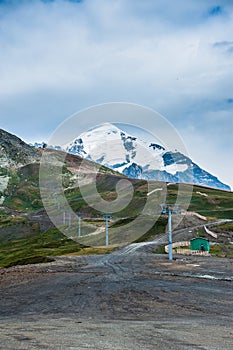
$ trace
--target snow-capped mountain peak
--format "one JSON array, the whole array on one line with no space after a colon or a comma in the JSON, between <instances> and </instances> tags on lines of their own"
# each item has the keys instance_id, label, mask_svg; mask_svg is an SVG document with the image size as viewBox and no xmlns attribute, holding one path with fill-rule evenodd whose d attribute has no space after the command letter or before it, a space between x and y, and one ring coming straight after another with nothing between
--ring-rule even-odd
<instances>
[{"instance_id":1,"label":"snow-capped mountain peak","mask_svg":"<svg viewBox=\"0 0 233 350\"><path fill-rule=\"evenodd\" d=\"M207 186L229 190L229 186L222 183L215 177L199 167L191 159L179 152L168 150L150 135L146 140L136 136L111 123L104 123L89 130L81 134L71 142L63 147L68 153L76 154L84 158L91 160L118 171L129 177L170 182L192 183Z\"/></svg>"},{"instance_id":2,"label":"snow-capped mountain peak","mask_svg":"<svg viewBox=\"0 0 233 350\"><path fill-rule=\"evenodd\" d=\"M128 166L134 164L132 163L138 164L142 167L159 167L163 166L162 162L162 158L157 156L164 152L165 148L157 144L150 143L150 145L144 141L135 136L130 135L113 124L109 123L105 123L90 130L82 134L65 147L66 151L70 153L76 154L117 170L123 172Z\"/></svg>"}]
</instances>

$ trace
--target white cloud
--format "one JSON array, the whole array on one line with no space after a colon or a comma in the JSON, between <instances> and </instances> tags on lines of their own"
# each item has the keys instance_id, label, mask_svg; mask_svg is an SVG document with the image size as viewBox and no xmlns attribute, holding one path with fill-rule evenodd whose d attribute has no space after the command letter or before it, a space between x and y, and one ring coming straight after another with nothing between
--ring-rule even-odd
<instances>
[{"instance_id":1,"label":"white cloud","mask_svg":"<svg viewBox=\"0 0 233 350\"><path fill-rule=\"evenodd\" d=\"M102 102L124 100L148 105L162 113L179 128L188 141L191 123L199 126L192 131L193 142L190 146L190 154L195 148L194 144L201 134L203 141L211 128L218 130L222 125L224 119L229 131L232 127L231 105L223 102L232 97L232 52L223 45L215 45L222 42L233 43L232 28L232 2L226 0L221 2L222 10L219 14L211 15L211 11L216 5L216 1L184 0L171 1L107 0L85 0L80 3L59 0L45 3L38 1L23 1L22 4L1 7L0 24L0 100L2 111L3 127L8 126L20 135L27 137L27 133L20 124L15 128L15 118L19 116L27 125L28 135L47 134L46 127L52 131L63 118L80 108ZM216 146L216 157L220 163L222 153L228 148L220 139L207 141L210 149ZM203 166L210 167L212 160L207 152L203 159ZM228 179L229 164L227 170L219 169L219 174ZM231 139L231 135L225 130L224 139ZM221 109L230 110L225 115Z\"/></svg>"}]
</instances>

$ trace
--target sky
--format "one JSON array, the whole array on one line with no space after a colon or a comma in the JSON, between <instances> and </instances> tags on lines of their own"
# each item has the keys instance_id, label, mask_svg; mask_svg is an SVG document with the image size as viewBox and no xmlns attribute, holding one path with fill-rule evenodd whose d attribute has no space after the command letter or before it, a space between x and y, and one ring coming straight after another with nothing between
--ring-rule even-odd
<instances>
[{"instance_id":1,"label":"sky","mask_svg":"<svg viewBox=\"0 0 233 350\"><path fill-rule=\"evenodd\" d=\"M82 109L98 104L110 102L127 102L139 104L151 108L165 117L180 134L193 161L233 188L233 8L233 0L225 0L95 0L0 0L0 127L20 137L27 142L46 141L60 123L70 116Z\"/></svg>"}]
</instances>

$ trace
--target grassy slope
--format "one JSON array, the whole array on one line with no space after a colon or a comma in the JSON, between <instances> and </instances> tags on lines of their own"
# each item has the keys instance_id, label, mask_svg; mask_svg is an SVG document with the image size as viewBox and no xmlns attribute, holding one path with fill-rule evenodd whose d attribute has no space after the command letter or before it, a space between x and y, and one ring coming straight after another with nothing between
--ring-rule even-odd
<instances>
[{"instance_id":1,"label":"grassy slope","mask_svg":"<svg viewBox=\"0 0 233 350\"><path fill-rule=\"evenodd\" d=\"M80 245L62 235L57 229L52 229L42 234L22 239L3 243L1 244L0 255L0 262L1 266L8 266L20 264L29 263L39 262L43 260L43 258L49 255L58 255L69 252L77 251L81 249Z\"/></svg>"},{"instance_id":2,"label":"grassy slope","mask_svg":"<svg viewBox=\"0 0 233 350\"><path fill-rule=\"evenodd\" d=\"M14 240L2 244L0 251L0 266L7 266L14 264L41 261L47 256L69 253L86 252L80 248L79 244L65 237L54 228L42 234L36 233L24 239L15 240L16 236L12 236ZM31 212L36 210L42 208L38 185L38 164L29 164L13 174L8 189L8 195L4 204L20 212ZM193 186L193 194L189 210L198 212L203 215L213 218L226 218L233 219L233 193L197 186ZM147 199L147 185L145 181L137 180L131 180L134 187L134 197L130 204L123 210L114 215L115 220L113 227L116 232L121 232L126 223L130 221L139 214L144 206ZM78 188L74 188L66 191L66 195L74 211L78 211L87 216L100 218L102 214L91 208L88 205L84 200L80 199L81 195ZM116 198L115 189L116 184L121 177L116 174L99 174L98 179L97 188L105 200L112 200ZM11 226L18 230L18 224L28 226L26 218L18 217L9 218L9 213L0 211L0 228ZM156 224L143 236L136 239L137 242L144 241L152 238L157 234L165 231L166 223L166 218L160 218ZM175 202L176 199L178 186L174 184L167 187L168 193L167 202ZM85 224L87 232L91 231L91 227L98 228L97 224L89 222ZM158 211L159 198L155 205ZM65 175L70 174L65 167ZM228 227L228 232L233 229ZM129 231L129 242L131 238ZM103 221L100 225L105 225ZM202 195L198 194L200 191Z\"/></svg>"},{"instance_id":3,"label":"grassy slope","mask_svg":"<svg viewBox=\"0 0 233 350\"><path fill-rule=\"evenodd\" d=\"M193 211L205 216L210 217L222 219L233 219L233 192L224 191L200 186L193 186L193 190L191 202L188 210ZM168 189L168 202L175 202L178 185L171 185ZM202 195L198 194L201 193Z\"/></svg>"},{"instance_id":4,"label":"grassy slope","mask_svg":"<svg viewBox=\"0 0 233 350\"><path fill-rule=\"evenodd\" d=\"M11 208L20 212L31 212L43 208L43 204L40 197L39 180L39 171L40 163L34 163L28 164L17 169L5 169L6 173L10 178L7 189L4 194L5 198L3 205ZM71 169L73 168L77 170L80 165L82 160L79 156L67 155L63 168L63 182L64 188L72 186L73 182L73 175ZM100 174L100 178L103 179L103 176L106 176L110 174L116 176L120 174L103 166L99 168ZM63 152L52 150L48 150L51 154L53 158L63 162ZM85 162L85 166L92 168L94 163L87 160ZM49 172L51 175L53 171L51 166Z\"/></svg>"},{"instance_id":5,"label":"grassy slope","mask_svg":"<svg viewBox=\"0 0 233 350\"><path fill-rule=\"evenodd\" d=\"M33 163L20 168L16 171L11 170L11 179L7 191L7 197L3 205L22 212L31 212L42 208L42 202L40 198L39 184L39 163ZM204 215L220 218L233 218L233 193L199 186L194 186L191 204L189 210L198 212ZM105 200L112 200L116 198L115 189L116 184L122 176L101 166L101 173L97 177L97 188ZM134 199L126 209L118 213L119 218L123 217L136 216L140 212L143 207L146 200L147 186L145 181L139 180L131 180L135 191ZM81 159L72 155L68 155L64 169L64 177L67 187L72 186L72 174L70 169L76 169L80 166ZM90 212L91 210L84 201L74 199L82 196L77 188L66 191L67 197L71 204L74 210L78 210L82 209L86 212ZM167 187L168 193L167 202L176 202L178 186L175 184ZM60 156L59 152L54 152L57 158ZM205 193L207 196L200 195L197 192ZM96 212L92 211L93 216L97 216ZM185 188L183 194L185 198ZM191 186L187 185L187 188Z\"/></svg>"},{"instance_id":6,"label":"grassy slope","mask_svg":"<svg viewBox=\"0 0 233 350\"><path fill-rule=\"evenodd\" d=\"M39 164L35 163L36 164L30 164L15 171L11 171L11 175L6 193L6 198L3 204L4 205L12 209L16 210L20 212L30 212L42 208L42 202L40 198L39 183L39 176L38 178L39 170Z\"/></svg>"},{"instance_id":7,"label":"grassy slope","mask_svg":"<svg viewBox=\"0 0 233 350\"><path fill-rule=\"evenodd\" d=\"M54 256L65 255L69 254L69 255L104 254L108 253L116 247L101 248L103 247L95 248L87 247L72 240L60 233L58 229L54 228L48 230L42 234L18 240L1 243L0 254L0 266L3 267L11 267L9 266L37 263L53 261L52 257Z\"/></svg>"}]
</instances>

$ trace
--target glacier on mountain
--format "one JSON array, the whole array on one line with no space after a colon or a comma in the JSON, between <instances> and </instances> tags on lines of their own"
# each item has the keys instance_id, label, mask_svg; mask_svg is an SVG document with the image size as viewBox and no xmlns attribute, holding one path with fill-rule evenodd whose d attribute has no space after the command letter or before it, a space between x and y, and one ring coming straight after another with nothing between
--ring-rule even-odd
<instances>
[{"instance_id":1,"label":"glacier on mountain","mask_svg":"<svg viewBox=\"0 0 233 350\"><path fill-rule=\"evenodd\" d=\"M142 140L139 136L131 135L112 123L104 123L88 131L83 133L71 142L63 147L68 153L75 154L113 169L131 178L138 178L148 180L152 180L176 183L188 183L217 188L226 190L230 190L230 187L221 182L218 178L203 170L188 157L178 151L172 151L167 149L156 140Z\"/></svg>"}]
</instances>

